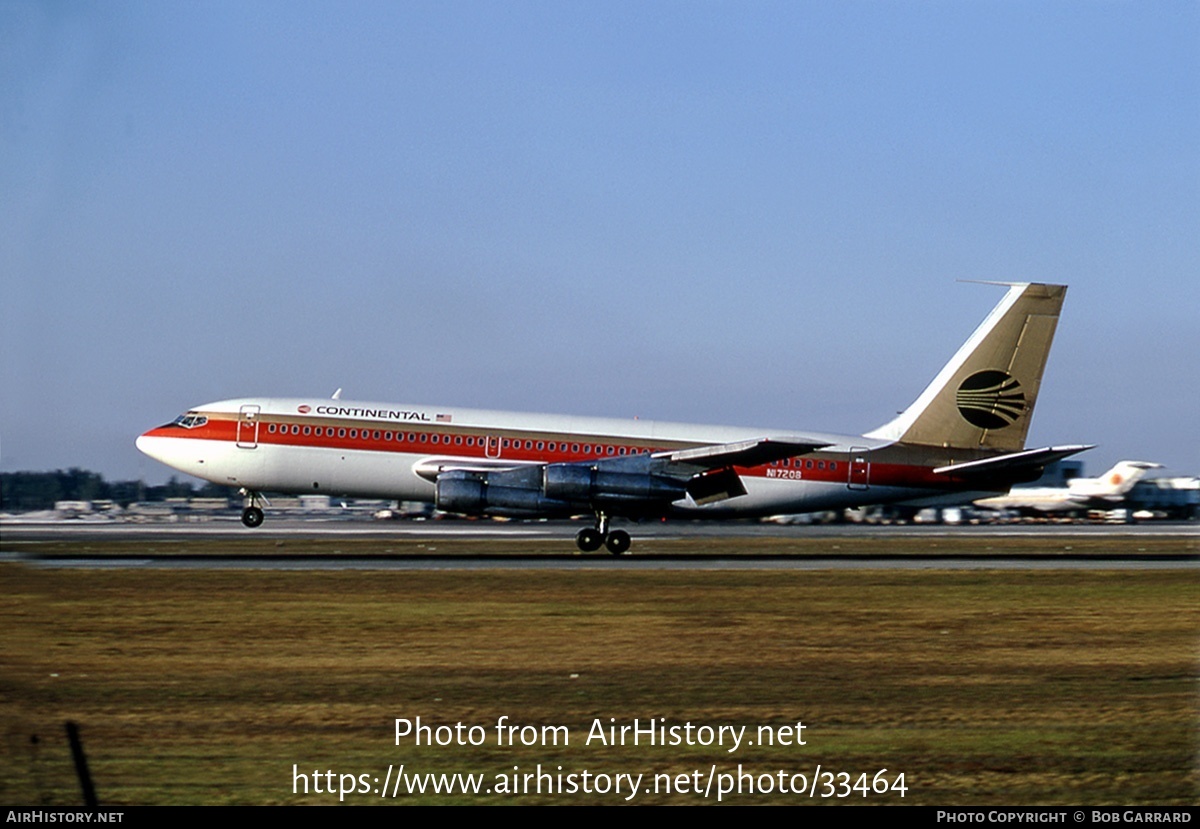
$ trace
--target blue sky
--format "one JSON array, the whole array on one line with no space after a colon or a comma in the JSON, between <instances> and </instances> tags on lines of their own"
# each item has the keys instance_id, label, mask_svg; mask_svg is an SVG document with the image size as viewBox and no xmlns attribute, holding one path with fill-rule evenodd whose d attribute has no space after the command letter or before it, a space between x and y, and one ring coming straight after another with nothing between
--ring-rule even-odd
<instances>
[{"instance_id":1,"label":"blue sky","mask_svg":"<svg viewBox=\"0 0 1200 829\"><path fill-rule=\"evenodd\" d=\"M1063 282L1071 286L1029 442L1101 444L1083 457L1094 474L1121 457L1159 461L1182 473L1200 472L1200 244L1200 5L1189 2L502 3L0 2L0 469L84 467L115 477L163 481L171 472L135 452L135 435L200 402L251 395L326 396L343 386L345 398L856 432L878 426L915 397L1002 294L958 279Z\"/></svg>"}]
</instances>

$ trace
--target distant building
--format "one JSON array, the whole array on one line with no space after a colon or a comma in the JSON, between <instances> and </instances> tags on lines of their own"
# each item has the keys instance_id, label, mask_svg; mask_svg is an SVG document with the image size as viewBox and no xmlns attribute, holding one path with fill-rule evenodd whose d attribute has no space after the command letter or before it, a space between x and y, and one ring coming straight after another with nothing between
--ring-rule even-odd
<instances>
[{"instance_id":1,"label":"distant building","mask_svg":"<svg viewBox=\"0 0 1200 829\"><path fill-rule=\"evenodd\" d=\"M1153 478L1141 481L1136 484L1127 497L1128 505L1135 510L1145 510L1165 513L1166 517L1191 520L1200 519L1200 477Z\"/></svg>"},{"instance_id":2,"label":"distant building","mask_svg":"<svg viewBox=\"0 0 1200 829\"><path fill-rule=\"evenodd\" d=\"M1068 482L1073 479L1083 477L1084 473L1084 461L1068 459L1054 462L1047 465L1042 476L1035 481L1017 485L1017 487L1047 487L1064 488L1068 486Z\"/></svg>"}]
</instances>

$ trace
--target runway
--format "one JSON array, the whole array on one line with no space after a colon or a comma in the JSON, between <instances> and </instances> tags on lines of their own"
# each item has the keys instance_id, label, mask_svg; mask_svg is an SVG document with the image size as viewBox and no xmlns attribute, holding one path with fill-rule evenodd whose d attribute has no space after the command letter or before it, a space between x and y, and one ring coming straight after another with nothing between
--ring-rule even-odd
<instances>
[{"instance_id":1,"label":"runway","mask_svg":"<svg viewBox=\"0 0 1200 829\"><path fill-rule=\"evenodd\" d=\"M499 570L556 571L722 571L771 571L873 570L896 571L945 570L1084 571L1115 570L1199 570L1200 564L1196 559L1153 560L1097 558L1054 559L974 558L965 557L848 559L844 558L719 558L689 559L649 557L608 558L584 557L493 558L489 559L450 557L379 559L309 557L302 559L161 557L62 558L15 559L39 568L96 569L240 570L294 571L466 571ZM14 560L4 554L0 561Z\"/></svg>"},{"instance_id":2,"label":"runway","mask_svg":"<svg viewBox=\"0 0 1200 829\"><path fill-rule=\"evenodd\" d=\"M248 531L236 517L140 523L131 522L70 520L31 522L7 519L0 521L0 551L6 542L60 537L73 539L246 537L261 538L304 538L349 537L385 539L401 538L566 539L568 543L584 524L578 521L554 520L524 522L476 521L381 521L311 518L272 518L259 528ZM744 521L658 521L639 523L614 522L612 526L627 529L635 539L716 538L759 538L815 539L871 536L877 538L932 537L1043 537L1047 538L1125 536L1189 539L1200 555L1200 524L1183 522L1000 524L857 524L851 523L792 525Z\"/></svg>"},{"instance_id":3,"label":"runway","mask_svg":"<svg viewBox=\"0 0 1200 829\"><path fill-rule=\"evenodd\" d=\"M228 520L166 524L74 522L5 523L0 541L0 560L53 568L331 571L558 570L684 571L741 570L1200 570L1200 532L1191 524L1104 524L949 526L905 525L784 525L753 523L658 522L627 526L636 539L632 552L616 557L602 553L577 554L572 541L578 522L379 522L278 519L255 531Z\"/></svg>"}]
</instances>

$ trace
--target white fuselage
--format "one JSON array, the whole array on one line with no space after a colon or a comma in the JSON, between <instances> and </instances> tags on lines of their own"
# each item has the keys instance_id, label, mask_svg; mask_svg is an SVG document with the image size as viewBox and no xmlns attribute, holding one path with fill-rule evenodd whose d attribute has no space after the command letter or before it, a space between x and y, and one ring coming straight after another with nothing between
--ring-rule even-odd
<instances>
[{"instance_id":1,"label":"white fuselage","mask_svg":"<svg viewBox=\"0 0 1200 829\"><path fill-rule=\"evenodd\" d=\"M254 492L315 493L433 502L437 474L447 469L513 469L519 466L607 459L754 439L779 430L474 410L328 400L246 398L201 405L173 423L146 432L137 440L139 450L171 467L209 481ZM825 447L812 454L739 470L746 494L703 506L683 497L671 505L671 510L715 517L810 511L939 496L946 491L927 471L945 458L931 458L927 465L888 463L889 440L806 432L803 437Z\"/></svg>"}]
</instances>

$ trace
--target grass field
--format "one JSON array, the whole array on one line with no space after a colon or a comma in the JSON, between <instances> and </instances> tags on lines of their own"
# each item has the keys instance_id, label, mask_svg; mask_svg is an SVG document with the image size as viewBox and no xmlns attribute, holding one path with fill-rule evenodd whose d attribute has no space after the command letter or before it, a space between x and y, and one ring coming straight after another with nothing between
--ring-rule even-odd
<instances>
[{"instance_id":1,"label":"grass field","mask_svg":"<svg viewBox=\"0 0 1200 829\"><path fill-rule=\"evenodd\" d=\"M44 570L11 563L1 566L3 744L0 802L67 805L80 802L62 722L79 721L102 804L337 803L342 774L355 775L346 803L622 803L629 792L536 794L374 796L392 764L413 772L477 773L495 789L541 767L555 775L643 775L635 803L700 803L708 775L752 773L757 790L771 773L771 793L727 794L725 803L814 803L886 768L888 782L903 771L907 793L870 794L866 803L949 804L1194 804L1200 796L1197 683L1200 648L1200 574L1194 571L511 572L319 572L114 570ZM745 738L756 739L758 726L805 725L803 746L604 745L584 742L593 723L627 725L636 719L669 725L746 726ZM480 725L487 737L480 746L415 746L409 737L396 744L394 719L419 717L426 725ZM566 726L569 745L498 745L495 726L502 715L513 725ZM816 798L779 792L779 770L812 780L816 766L845 778L820 779ZM865 802L858 790L824 802Z\"/></svg>"}]
</instances>

